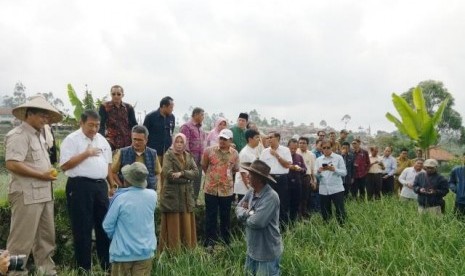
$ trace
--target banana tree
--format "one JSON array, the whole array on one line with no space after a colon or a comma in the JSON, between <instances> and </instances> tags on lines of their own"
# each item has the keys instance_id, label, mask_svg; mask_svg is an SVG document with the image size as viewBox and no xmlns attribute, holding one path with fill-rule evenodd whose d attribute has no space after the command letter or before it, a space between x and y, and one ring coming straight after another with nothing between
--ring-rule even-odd
<instances>
[{"instance_id":1,"label":"banana tree","mask_svg":"<svg viewBox=\"0 0 465 276\"><path fill-rule=\"evenodd\" d=\"M414 107L410 106L405 99L393 92L392 97L393 104L400 116L400 120L390 113L386 113L386 117L389 121L393 122L399 131L401 133L407 136L414 141L417 147L421 149L426 153L427 157L429 156L429 147L437 144L438 138L438 134L437 125L441 122L443 113L449 99L449 98L442 102L436 112L431 116L427 110L424 97L421 89L418 85L414 90L412 94Z\"/></svg>"},{"instance_id":2,"label":"banana tree","mask_svg":"<svg viewBox=\"0 0 465 276\"><path fill-rule=\"evenodd\" d=\"M106 96L101 99L97 98L95 101L91 91L89 91L86 86L86 88L85 95L83 99L84 100L80 100L71 84L67 85L68 92L68 96L71 104L74 108L73 114L76 121L80 121L79 120L83 111L87 109L92 109L97 110L101 103L106 100Z\"/></svg>"}]
</instances>

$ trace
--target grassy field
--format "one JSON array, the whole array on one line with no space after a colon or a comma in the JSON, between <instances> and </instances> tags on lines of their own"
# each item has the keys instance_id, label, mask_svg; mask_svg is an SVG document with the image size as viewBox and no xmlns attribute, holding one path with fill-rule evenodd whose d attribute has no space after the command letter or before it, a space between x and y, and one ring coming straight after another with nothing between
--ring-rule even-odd
<instances>
[{"instance_id":1,"label":"grassy field","mask_svg":"<svg viewBox=\"0 0 465 276\"><path fill-rule=\"evenodd\" d=\"M349 219L345 227L340 227L334 222L327 224L317 215L306 221L301 222L283 234L285 248L281 263L283 275L465 275L465 264L462 260L465 253L464 224L456 219L452 213L453 195L448 195L447 200L447 213L444 217L418 216L415 202L401 203L396 199L390 198L377 202L360 203L350 201L347 205ZM245 243L243 237L237 237L229 248L222 248L209 255L201 246L194 251L184 252L174 256L163 254L154 260L153 275L243 275L243 265L245 258ZM64 267L61 272L65 275L78 275L74 272ZM96 269L95 276L100 273Z\"/></svg>"},{"instance_id":2,"label":"grassy field","mask_svg":"<svg viewBox=\"0 0 465 276\"><path fill-rule=\"evenodd\" d=\"M339 227L334 221L328 224L324 223L319 215L314 215L310 219L297 224L283 234L284 244L284 252L281 263L283 275L465 275L465 262L461 261L465 253L465 224L455 218L452 212L454 195L450 193L447 197L447 211L444 217L418 216L416 202L402 203L396 198L388 198L381 201L363 203L351 201L347 202L348 222L344 227ZM201 246L194 250L173 255L163 254L154 260L153 275L243 275L243 266L245 258L245 243L243 235L235 239L229 248L221 248L212 254L205 252ZM0 198L5 198L6 175L2 174ZM60 267L60 275L78 275L67 267ZM63 190L65 177L60 173L59 180L55 184L55 188ZM94 275L104 275L95 267Z\"/></svg>"}]
</instances>

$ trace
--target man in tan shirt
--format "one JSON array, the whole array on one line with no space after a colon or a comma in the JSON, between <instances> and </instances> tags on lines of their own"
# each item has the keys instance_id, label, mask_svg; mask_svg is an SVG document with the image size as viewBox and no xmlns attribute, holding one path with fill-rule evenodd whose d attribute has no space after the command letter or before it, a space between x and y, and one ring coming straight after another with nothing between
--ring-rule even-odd
<instances>
[{"instance_id":1,"label":"man in tan shirt","mask_svg":"<svg viewBox=\"0 0 465 276\"><path fill-rule=\"evenodd\" d=\"M35 96L24 104L15 108L12 112L15 117L22 121L22 124L12 130L6 135L5 142L6 151L5 155L6 167L10 174L10 179L8 193L8 198L11 208L11 219L10 232L7 243L7 248L12 256L22 254L28 256L32 252L37 269L37 273L41 275L56 275L55 266L52 257L55 247L54 207L52 181L56 180L56 175L52 173L52 168L44 137L40 134L46 123L56 123L62 120L62 115L41 96ZM9 273L9 275L27 275L27 271Z\"/></svg>"}]
</instances>

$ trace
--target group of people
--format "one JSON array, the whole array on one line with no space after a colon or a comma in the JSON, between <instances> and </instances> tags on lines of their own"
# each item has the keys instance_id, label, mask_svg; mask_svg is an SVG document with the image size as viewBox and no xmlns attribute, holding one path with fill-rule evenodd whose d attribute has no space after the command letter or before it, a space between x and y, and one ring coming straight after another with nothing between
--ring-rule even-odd
<instances>
[{"instance_id":1,"label":"group of people","mask_svg":"<svg viewBox=\"0 0 465 276\"><path fill-rule=\"evenodd\" d=\"M400 189L400 198L418 200L420 212L443 213L443 198L448 191L448 184L457 194L457 210L465 213L465 167L454 168L449 183L437 173L437 162L433 160L409 160L403 152L397 160L391 156L392 148L385 148L383 157L377 157L377 147L370 147L370 153L361 147L361 141L357 139L347 143L348 131L342 130L338 140L334 131L327 134L321 130L313 149L307 136L290 139L284 147L279 131L261 134L245 113L240 113L234 126L229 127L226 119L218 118L212 131L207 134L203 129L204 110L198 107L193 109L190 120L180 127L179 133L175 134L174 100L170 97L161 98L159 108L146 116L142 125L137 124L133 107L123 102L124 92L122 86L116 85L110 88L111 100L102 104L98 110L85 110L80 117L80 128L67 136L61 143L59 166L67 177L66 196L73 237L76 262L82 272L91 272L92 231L94 231L97 255L101 268L113 275L150 275L155 249L174 251L197 246L197 237L194 210L199 204L199 193L203 190L205 206L205 238L202 244L211 252L219 242L227 246L230 242L231 209L235 205L235 213L245 228L247 247L245 268L250 274L279 275L279 264L283 249L281 230L298 219L308 217L311 212L320 212L326 222L332 217L332 203L335 207L336 219L342 225L346 220L344 201L347 197L365 199L366 192L369 200L396 193ZM24 123L7 133L5 161L11 176L8 198L12 213L7 248L12 254L33 254L37 271L44 275L57 275L52 257L55 241L52 182L57 179L54 173L44 126L62 121L62 115L42 97L37 96L12 110L14 115ZM157 241L155 234L154 212L158 205L161 215L160 234Z\"/></svg>"}]
</instances>

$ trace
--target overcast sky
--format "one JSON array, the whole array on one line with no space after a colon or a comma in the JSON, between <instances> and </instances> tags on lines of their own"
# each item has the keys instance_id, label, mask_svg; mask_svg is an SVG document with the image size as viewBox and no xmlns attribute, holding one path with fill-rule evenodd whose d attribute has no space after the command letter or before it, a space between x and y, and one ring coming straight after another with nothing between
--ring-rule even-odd
<instances>
[{"instance_id":1,"label":"overcast sky","mask_svg":"<svg viewBox=\"0 0 465 276\"><path fill-rule=\"evenodd\" d=\"M456 99L456 108L464 117L465 101L465 1L458 0L440 1L399 1L395 0L379 1L370 0L326 1L237 1L204 0L188 1L104 1L72 0L12 1L2 0L0 4L0 96L11 95L16 82L21 80L27 88L27 96L40 92L50 92L68 103L66 84L71 83L82 98L86 83L96 97L107 95L112 84L121 84L125 89L125 101L136 105L136 109L143 114L157 108L162 97L169 95L175 99L175 115L181 119L190 106L200 106L210 113L224 112L228 119L235 121L239 112L255 109L269 119L273 117L306 124L313 122L317 125L323 119L337 129L343 128L342 117L348 113L352 118L347 128L355 130L360 126L393 131L394 127L385 117L386 112L395 112L392 106L391 92L402 93L424 80L432 79L442 81Z\"/></svg>"}]
</instances>

